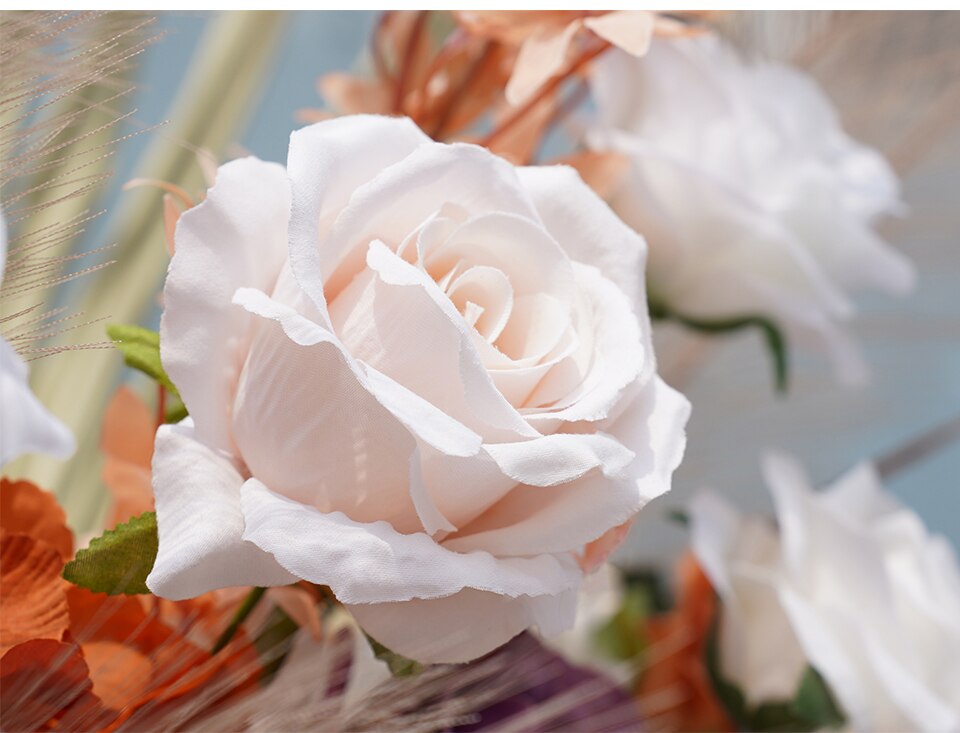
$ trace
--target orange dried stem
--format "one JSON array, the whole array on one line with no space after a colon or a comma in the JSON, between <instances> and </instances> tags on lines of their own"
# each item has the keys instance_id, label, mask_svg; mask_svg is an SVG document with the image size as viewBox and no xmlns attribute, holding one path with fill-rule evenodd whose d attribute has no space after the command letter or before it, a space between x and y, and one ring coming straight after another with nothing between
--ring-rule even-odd
<instances>
[{"instance_id":1,"label":"orange dried stem","mask_svg":"<svg viewBox=\"0 0 960 733\"><path fill-rule=\"evenodd\" d=\"M166 390L162 384L157 385L158 392L155 421L158 430L165 422L166 406Z\"/></svg>"},{"instance_id":2,"label":"orange dried stem","mask_svg":"<svg viewBox=\"0 0 960 733\"><path fill-rule=\"evenodd\" d=\"M392 107L395 112L401 112L404 98L406 93L410 75L429 12L428 10L419 11L411 29L406 45L396 85Z\"/></svg>"},{"instance_id":3,"label":"orange dried stem","mask_svg":"<svg viewBox=\"0 0 960 733\"><path fill-rule=\"evenodd\" d=\"M484 46L459 86L453 93L439 116L431 137L436 140L441 140L442 135L454 112L458 103L465 97L468 90L480 76L492 55L495 46L489 42L485 42Z\"/></svg>"}]
</instances>

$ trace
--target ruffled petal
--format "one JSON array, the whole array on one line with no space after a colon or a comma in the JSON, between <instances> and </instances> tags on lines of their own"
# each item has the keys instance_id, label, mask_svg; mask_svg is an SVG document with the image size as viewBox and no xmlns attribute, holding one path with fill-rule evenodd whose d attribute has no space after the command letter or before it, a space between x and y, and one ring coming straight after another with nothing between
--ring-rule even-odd
<instances>
[{"instance_id":1,"label":"ruffled petal","mask_svg":"<svg viewBox=\"0 0 960 733\"><path fill-rule=\"evenodd\" d=\"M371 115L353 115L318 123L294 132L291 136L287 167L292 192L289 249L292 268L300 285L322 312L326 309L325 284L345 252L322 243L333 220L346 205L356 190L377 176L386 168L410 155L414 150L430 141L411 120Z\"/></svg>"},{"instance_id":2,"label":"ruffled petal","mask_svg":"<svg viewBox=\"0 0 960 733\"><path fill-rule=\"evenodd\" d=\"M207 199L181 216L176 230L176 253L172 259L164 291L165 308L161 321L161 355L165 369L178 388L190 414L195 418L197 438L213 448L230 451L230 409L251 337L251 316L230 303L238 287L254 287L270 293L281 271L287 252L287 221L290 214L290 189L283 166L246 157L220 167L215 185L208 191Z\"/></svg>"},{"instance_id":3,"label":"ruffled petal","mask_svg":"<svg viewBox=\"0 0 960 733\"><path fill-rule=\"evenodd\" d=\"M43 453L62 458L68 457L75 450L75 440L68 428L64 425L44 407L30 389L27 379L27 366L4 339L0 336L0 403L3 407L0 417L0 466L25 453Z\"/></svg>"},{"instance_id":4,"label":"ruffled petal","mask_svg":"<svg viewBox=\"0 0 960 733\"><path fill-rule=\"evenodd\" d=\"M217 588L248 585L260 586L283 585L295 582L296 578L285 570L267 553L243 538L244 520L240 507L242 476L229 458L198 441L195 430L188 420L178 425L161 427L157 434L153 463L154 483L159 540L159 551L146 584L156 595L174 600L191 598Z\"/></svg>"},{"instance_id":5,"label":"ruffled petal","mask_svg":"<svg viewBox=\"0 0 960 733\"><path fill-rule=\"evenodd\" d=\"M576 610L577 590L569 590L555 595L508 597L466 588L451 596L439 599L347 606L358 622L373 638L399 654L424 663L459 663L471 661L495 649L526 629L535 626L545 635L552 635L573 627Z\"/></svg>"},{"instance_id":6,"label":"ruffled petal","mask_svg":"<svg viewBox=\"0 0 960 733\"><path fill-rule=\"evenodd\" d=\"M324 513L276 494L254 478L244 485L242 496L243 513L246 520L245 538L276 557L278 562L294 575L314 583L328 585L342 602L349 604L406 601L416 598L438 598L450 596L468 587L510 597L551 595L575 587L582 576L572 556L542 554L534 556L501 559L484 552L465 553L452 552L423 533L401 534L386 522L362 523L353 521L340 512Z\"/></svg>"},{"instance_id":7,"label":"ruffled petal","mask_svg":"<svg viewBox=\"0 0 960 733\"><path fill-rule=\"evenodd\" d=\"M607 428L620 445L634 448L633 459L612 478L595 471L571 482L547 488L520 485L474 521L461 527L461 532L445 540L444 545L459 551L485 550L501 556L525 555L531 552L554 552L577 551L609 530L628 521L650 500L669 490L673 473L682 458L685 445L684 429L690 409L687 399L657 379L650 387L632 400L627 408Z\"/></svg>"}]
</instances>

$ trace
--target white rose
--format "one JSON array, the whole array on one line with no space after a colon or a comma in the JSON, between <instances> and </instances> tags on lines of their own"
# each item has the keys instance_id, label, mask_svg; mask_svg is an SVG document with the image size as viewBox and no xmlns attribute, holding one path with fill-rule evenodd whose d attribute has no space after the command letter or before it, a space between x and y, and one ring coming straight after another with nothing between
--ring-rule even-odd
<instances>
[{"instance_id":1,"label":"white rose","mask_svg":"<svg viewBox=\"0 0 960 733\"><path fill-rule=\"evenodd\" d=\"M599 59L592 81L601 121L587 136L591 147L619 151L631 161L630 170L610 201L616 213L649 240L650 252L647 275L651 299L688 318L715 319L762 315L773 319L793 337L825 344L834 361L839 379L849 382L862 381L867 371L857 348L840 324L854 313L849 293L863 288L903 294L912 288L915 273L909 261L880 238L870 227L881 214L901 210L897 177L876 151L857 143L843 132L833 107L813 80L796 70L772 63L746 64L716 36L706 35L688 38L654 40L648 55L640 59L613 50Z\"/></svg>"},{"instance_id":2,"label":"white rose","mask_svg":"<svg viewBox=\"0 0 960 733\"><path fill-rule=\"evenodd\" d=\"M148 584L159 595L180 599L232 584L271 585L302 579L329 586L373 637L401 654L423 661L462 661L482 655L533 624L547 633L570 626L582 575L575 557L585 545L630 519L647 500L666 491L682 453L689 403L657 378L645 305L643 240L617 219L569 168L516 168L479 147L433 143L408 120L354 115L308 127L292 135L287 168L249 158L222 166L205 202L182 215L164 295L161 359L191 412L188 422L159 430L153 464L160 547Z\"/></svg>"},{"instance_id":3,"label":"white rose","mask_svg":"<svg viewBox=\"0 0 960 733\"><path fill-rule=\"evenodd\" d=\"M28 367L7 340L0 336L0 437L0 467L23 454L36 452L45 453L60 457L67 457L74 451L75 441L70 431L43 406L30 389L28 382ZM7 232L4 217L0 212L0 284L3 280L7 253Z\"/></svg>"},{"instance_id":4,"label":"white rose","mask_svg":"<svg viewBox=\"0 0 960 733\"><path fill-rule=\"evenodd\" d=\"M799 464L784 456L772 454L764 462L764 474L774 496L778 529L760 516L741 516L716 494L700 494L691 504L692 548L722 600L719 646L721 669L726 677L740 686L749 702L791 700L808 663L824 677L854 730L905 731L960 731L960 567L946 539L929 535L918 516L884 491L871 465L857 467L822 492L813 491Z\"/></svg>"}]
</instances>

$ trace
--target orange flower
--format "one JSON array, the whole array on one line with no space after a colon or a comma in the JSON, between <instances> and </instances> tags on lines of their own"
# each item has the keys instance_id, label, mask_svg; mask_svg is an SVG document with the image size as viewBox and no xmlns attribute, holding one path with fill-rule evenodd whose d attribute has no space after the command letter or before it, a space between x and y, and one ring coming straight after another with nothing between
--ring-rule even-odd
<instances>
[{"instance_id":1,"label":"orange flower","mask_svg":"<svg viewBox=\"0 0 960 733\"><path fill-rule=\"evenodd\" d=\"M448 36L439 48L435 46L426 27L428 15L426 11L391 11L383 15L371 43L376 73L371 79L339 71L326 75L318 81L318 90L330 106L342 114L366 113L407 115L435 139L444 139L465 129L478 119L501 97L515 52L502 44L488 41L457 31ZM328 111L308 109L298 112L298 118L305 122L316 122L331 116Z\"/></svg>"},{"instance_id":2,"label":"orange flower","mask_svg":"<svg viewBox=\"0 0 960 733\"><path fill-rule=\"evenodd\" d=\"M606 45L613 46L635 56L642 56L647 52L652 35L676 35L690 31L689 25L651 11L635 10L591 11L557 10L545 11L454 11L457 20L470 34L520 48L506 90L506 100L513 105L519 105L531 98L547 81L565 70L578 42L597 38Z\"/></svg>"},{"instance_id":3,"label":"orange flower","mask_svg":"<svg viewBox=\"0 0 960 733\"><path fill-rule=\"evenodd\" d=\"M60 578L64 563L72 556L73 537L53 496L27 481L1 480L0 485L0 612L0 724L3 730L75 730L112 729L137 716L158 714L171 705L187 703L199 695L242 694L257 678L261 669L256 653L242 630L227 649L213 657L208 652L233 615L244 589L235 589L176 603L149 596L107 596L73 586ZM149 463L152 446L153 424L146 406L128 390L122 390L111 404L104 429L104 445L108 447L108 469L115 500L110 524L150 508ZM299 623L319 636L319 619L313 597L303 588L281 588L271 598Z\"/></svg>"},{"instance_id":4,"label":"orange flower","mask_svg":"<svg viewBox=\"0 0 960 733\"><path fill-rule=\"evenodd\" d=\"M678 562L678 604L671 612L651 617L647 622L646 633L649 644L645 661L646 665L635 692L645 708L645 717L653 728L682 731L733 731L735 727L716 697L705 666L705 648L716 605L713 588L691 553L687 551Z\"/></svg>"},{"instance_id":5,"label":"orange flower","mask_svg":"<svg viewBox=\"0 0 960 733\"><path fill-rule=\"evenodd\" d=\"M150 469L153 451L155 426L154 418L146 404L128 387L122 386L117 391L108 405L104 416L101 437L101 448L105 457L102 477L111 495L112 504L105 527L111 528L153 508L153 500Z\"/></svg>"}]
</instances>

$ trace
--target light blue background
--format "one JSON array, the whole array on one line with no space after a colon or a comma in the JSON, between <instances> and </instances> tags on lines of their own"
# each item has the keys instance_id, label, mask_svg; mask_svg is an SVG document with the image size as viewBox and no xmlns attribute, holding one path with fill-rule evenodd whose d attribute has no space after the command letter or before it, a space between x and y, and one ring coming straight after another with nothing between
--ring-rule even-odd
<instances>
[{"instance_id":1,"label":"light blue background","mask_svg":"<svg viewBox=\"0 0 960 733\"><path fill-rule=\"evenodd\" d=\"M768 363L756 337L747 335L719 344L685 387L694 407L686 462L677 474L674 491L643 512L623 559L633 562L670 558L684 543L684 533L661 518L667 509L681 505L694 489L708 485L724 491L743 506L769 507L759 474L758 455L766 447L785 449L801 458L818 484L826 481L865 458L881 455L960 412L960 256L958 252L960 169L960 137L955 130L905 181L905 195L914 212L909 219L887 226L888 236L917 262L920 273L918 291L908 299L861 298L862 312L854 327L875 370L870 388L852 392L836 385L822 363L801 356L795 361L792 391L785 400L771 395ZM317 77L330 70L351 68L366 42L375 16L368 12L297 12L288 20L266 91L239 143L256 156L283 162L296 109L322 106L315 86ZM152 124L162 121L181 81L190 70L190 59L209 16L199 13L160 13L159 26L167 35L143 55L136 105L138 122ZM893 478L888 487L921 514L931 528L960 542L960 445L956 444ZM145 135L123 144L113 191L132 174L132 165L149 137ZM89 234L91 245L101 236L106 220Z\"/></svg>"}]
</instances>

